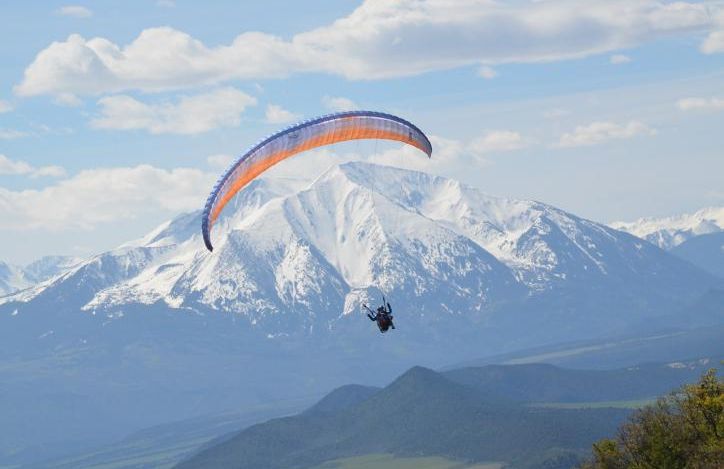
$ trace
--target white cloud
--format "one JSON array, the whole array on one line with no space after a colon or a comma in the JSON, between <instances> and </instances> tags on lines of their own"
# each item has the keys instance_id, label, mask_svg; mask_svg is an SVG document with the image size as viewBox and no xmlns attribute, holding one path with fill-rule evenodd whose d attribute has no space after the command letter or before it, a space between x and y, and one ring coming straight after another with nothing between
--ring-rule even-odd
<instances>
[{"instance_id":1,"label":"white cloud","mask_svg":"<svg viewBox=\"0 0 724 469\"><path fill-rule=\"evenodd\" d=\"M59 166L52 165L37 168L24 161L18 160L13 160L2 154L0 154L0 175L27 175L34 178L37 177L61 177L66 174L65 169Z\"/></svg>"},{"instance_id":2,"label":"white cloud","mask_svg":"<svg viewBox=\"0 0 724 469\"><path fill-rule=\"evenodd\" d=\"M135 167L95 169L83 171L72 177L40 190L11 191L0 187L0 228L25 230L30 229L43 229L58 230L84 228L90 229L102 224L134 219L150 213L170 213L198 209L201 205L214 181L215 175L194 169L182 168L167 170L145 165Z\"/></svg>"},{"instance_id":3,"label":"white cloud","mask_svg":"<svg viewBox=\"0 0 724 469\"><path fill-rule=\"evenodd\" d=\"M679 100L677 103L678 108L683 111L702 110L724 110L724 99L715 97L707 98L690 97Z\"/></svg>"},{"instance_id":4,"label":"white cloud","mask_svg":"<svg viewBox=\"0 0 724 469\"><path fill-rule=\"evenodd\" d=\"M477 74L481 77L487 79L492 79L498 76L498 74L496 70L489 66L481 66L478 70Z\"/></svg>"},{"instance_id":5,"label":"white cloud","mask_svg":"<svg viewBox=\"0 0 724 469\"><path fill-rule=\"evenodd\" d=\"M243 32L229 44L211 47L183 32L167 27L145 29L129 45L121 46L101 37L87 39L75 34L40 51L33 62L26 68L22 82L14 88L19 95L57 94L61 93L86 94L112 93L130 89L154 91L218 83L228 80L284 77L292 73L326 72L362 80L409 76L431 71L483 63L537 62L573 59L630 47L665 36L708 30L710 21L705 5L692 2L666 3L656 0L554 0L533 3L519 2L505 4L488 0L396 0L384 1L367 0L350 14L326 26L298 34L289 40L259 32Z\"/></svg>"},{"instance_id":6,"label":"white cloud","mask_svg":"<svg viewBox=\"0 0 724 469\"><path fill-rule=\"evenodd\" d=\"M632 62L632 59L628 56L621 54L616 54L611 56L610 56L609 60L611 64L615 65L619 65L628 63Z\"/></svg>"},{"instance_id":7,"label":"white cloud","mask_svg":"<svg viewBox=\"0 0 724 469\"><path fill-rule=\"evenodd\" d=\"M0 129L0 140L10 140L18 138L25 137L29 135L29 133L12 129Z\"/></svg>"},{"instance_id":8,"label":"white cloud","mask_svg":"<svg viewBox=\"0 0 724 469\"><path fill-rule=\"evenodd\" d=\"M722 31L717 31L710 33L706 39L701 46L701 52L708 54L720 53L724 52L724 30Z\"/></svg>"},{"instance_id":9,"label":"white cloud","mask_svg":"<svg viewBox=\"0 0 724 469\"><path fill-rule=\"evenodd\" d=\"M221 127L234 127L240 124L240 117L246 108L256 104L256 99L249 95L233 88L222 88L206 94L182 97L178 103L145 104L130 96L119 95L102 98L98 102L102 109L102 116L92 120L91 125L96 128L125 130L142 129L154 134L170 133L183 134L197 134Z\"/></svg>"},{"instance_id":10,"label":"white cloud","mask_svg":"<svg viewBox=\"0 0 724 469\"><path fill-rule=\"evenodd\" d=\"M207 157L207 162L211 167L215 169L224 170L228 168L231 164L234 159L233 155L223 154L212 155Z\"/></svg>"},{"instance_id":11,"label":"white cloud","mask_svg":"<svg viewBox=\"0 0 724 469\"><path fill-rule=\"evenodd\" d=\"M344 97L340 97L324 96L322 99L322 104L328 109L335 112L340 112L344 111L357 110L361 108L358 105L350 99Z\"/></svg>"},{"instance_id":12,"label":"white cloud","mask_svg":"<svg viewBox=\"0 0 724 469\"><path fill-rule=\"evenodd\" d=\"M624 125L611 122L594 122L588 125L582 126L578 126L573 132L563 134L560 139L558 146L563 147L592 146L616 139L627 139L642 135L646 135L650 136L655 135L656 131L643 123L638 121L631 121Z\"/></svg>"},{"instance_id":13,"label":"white cloud","mask_svg":"<svg viewBox=\"0 0 724 469\"><path fill-rule=\"evenodd\" d=\"M527 145L521 134L517 132L506 130L496 130L487 132L482 136L472 140L468 145L469 151L476 155L483 155L491 153L511 151L523 148Z\"/></svg>"},{"instance_id":14,"label":"white cloud","mask_svg":"<svg viewBox=\"0 0 724 469\"><path fill-rule=\"evenodd\" d=\"M712 19L712 22L714 29L701 44L700 49L703 53L708 54L720 53L724 52L724 10L717 11Z\"/></svg>"},{"instance_id":15,"label":"white cloud","mask_svg":"<svg viewBox=\"0 0 724 469\"><path fill-rule=\"evenodd\" d=\"M0 100L0 113L4 113L9 112L13 110L13 106L8 102L3 100Z\"/></svg>"},{"instance_id":16,"label":"white cloud","mask_svg":"<svg viewBox=\"0 0 724 469\"><path fill-rule=\"evenodd\" d=\"M161 7L172 8L176 6L176 4L174 0L157 0L156 5Z\"/></svg>"},{"instance_id":17,"label":"white cloud","mask_svg":"<svg viewBox=\"0 0 724 469\"><path fill-rule=\"evenodd\" d=\"M75 95L71 93L60 93L54 97L54 101L57 105L69 107L77 107L82 104L82 100Z\"/></svg>"},{"instance_id":18,"label":"white cloud","mask_svg":"<svg viewBox=\"0 0 724 469\"><path fill-rule=\"evenodd\" d=\"M39 177L49 177L58 178L66 176L67 174L66 170L62 167L57 165L50 165L37 168L30 176L34 178Z\"/></svg>"},{"instance_id":19,"label":"white cloud","mask_svg":"<svg viewBox=\"0 0 724 469\"><path fill-rule=\"evenodd\" d=\"M267 123L276 124L283 124L292 122L296 121L300 119L301 115L293 113L285 109L278 105L269 104L266 109L265 117Z\"/></svg>"},{"instance_id":20,"label":"white cloud","mask_svg":"<svg viewBox=\"0 0 724 469\"><path fill-rule=\"evenodd\" d=\"M87 18L92 16L93 12L89 9L85 7L76 5L67 5L69 6L64 6L59 9L58 12L60 15L73 17L78 18Z\"/></svg>"},{"instance_id":21,"label":"white cloud","mask_svg":"<svg viewBox=\"0 0 724 469\"><path fill-rule=\"evenodd\" d=\"M34 168L29 164L23 161L19 161L13 160L4 155L0 154L0 174L7 175L20 175L27 174L33 171Z\"/></svg>"}]
</instances>

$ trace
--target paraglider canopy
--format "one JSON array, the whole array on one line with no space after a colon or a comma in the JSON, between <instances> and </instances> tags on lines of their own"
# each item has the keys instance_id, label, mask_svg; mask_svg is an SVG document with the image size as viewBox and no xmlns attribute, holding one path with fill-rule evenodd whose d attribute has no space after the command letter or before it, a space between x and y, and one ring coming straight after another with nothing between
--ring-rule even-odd
<instances>
[{"instance_id":1,"label":"paraglider canopy","mask_svg":"<svg viewBox=\"0 0 724 469\"><path fill-rule=\"evenodd\" d=\"M209 251L213 250L210 235L211 228L220 215L226 204L244 187L255 178L271 167L289 157L308 150L345 141L365 139L378 139L399 141L419 149L430 157L432 153L432 146L426 135L413 124L399 117L385 113L369 111L350 111L331 114L305 121L287 128L272 135L258 143L236 160L215 185L205 205L202 217L202 232L205 245Z\"/></svg>"}]
</instances>

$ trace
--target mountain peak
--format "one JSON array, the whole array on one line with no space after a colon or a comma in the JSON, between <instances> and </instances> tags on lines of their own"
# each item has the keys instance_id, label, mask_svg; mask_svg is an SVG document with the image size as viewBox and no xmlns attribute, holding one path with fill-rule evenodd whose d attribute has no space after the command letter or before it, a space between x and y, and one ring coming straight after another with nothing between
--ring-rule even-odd
<instances>
[{"instance_id":1,"label":"mountain peak","mask_svg":"<svg viewBox=\"0 0 724 469\"><path fill-rule=\"evenodd\" d=\"M724 231L724 207L707 207L691 213L659 218L653 217L645 217L632 222L615 222L610 225L619 230L625 231L644 239L664 249L669 250L696 236Z\"/></svg>"},{"instance_id":2,"label":"mountain peak","mask_svg":"<svg viewBox=\"0 0 724 469\"><path fill-rule=\"evenodd\" d=\"M512 332L522 320L536 322L530 333L548 341L575 331L590 335L623 326L631 315L630 304L644 304L638 315L662 314L693 297L711 281L705 274L631 236L541 203L494 197L450 179L415 171L352 161L332 167L312 183L296 180L263 179L255 181L237 195L214 227L215 251L208 253L200 239L199 213L185 214L163 224L143 238L81 262L63 276L0 302L30 303L41 296L58 310L104 312L111 315L135 305L155 305L173 310L190 310L203 314L220 312L233 314L259 336L271 341L302 334L326 334L345 329L358 334L363 303L372 304L384 291L404 320L397 335L416 340L441 339L440 324L452 335L486 330L496 324ZM567 317L565 326L550 318Z\"/></svg>"},{"instance_id":3,"label":"mountain peak","mask_svg":"<svg viewBox=\"0 0 724 469\"><path fill-rule=\"evenodd\" d=\"M414 366L401 375L388 386L385 390L398 390L408 388L422 388L433 389L437 387L447 387L452 383L441 374L429 368L421 366Z\"/></svg>"},{"instance_id":4,"label":"mountain peak","mask_svg":"<svg viewBox=\"0 0 724 469\"><path fill-rule=\"evenodd\" d=\"M317 413L334 413L351 407L368 399L380 391L380 388L360 385L351 384L342 386L330 392L314 405L304 412L308 414Z\"/></svg>"}]
</instances>

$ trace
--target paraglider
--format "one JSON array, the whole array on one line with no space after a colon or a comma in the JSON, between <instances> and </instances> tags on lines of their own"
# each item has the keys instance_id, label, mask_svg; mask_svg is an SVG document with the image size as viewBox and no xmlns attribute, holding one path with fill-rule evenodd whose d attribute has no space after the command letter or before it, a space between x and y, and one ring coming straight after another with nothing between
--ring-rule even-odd
<instances>
[{"instance_id":1,"label":"paraglider","mask_svg":"<svg viewBox=\"0 0 724 469\"><path fill-rule=\"evenodd\" d=\"M392 309L390 303L386 301L383 295L382 304L374 313L366 304L361 305L368 311L367 316L371 321L376 322L381 333L385 333L389 328L396 329L393 322Z\"/></svg>"},{"instance_id":2,"label":"paraglider","mask_svg":"<svg viewBox=\"0 0 724 469\"><path fill-rule=\"evenodd\" d=\"M426 135L413 124L399 117L385 113L369 111L350 111L331 114L299 123L274 134L258 143L236 160L217 182L207 200L202 214L202 234L205 245L209 251L214 251L211 239L211 229L225 207L238 192L258 176L276 164L292 156L312 149L345 141L368 139L377 139L398 141L417 148L430 157L432 153L432 146Z\"/></svg>"}]
</instances>

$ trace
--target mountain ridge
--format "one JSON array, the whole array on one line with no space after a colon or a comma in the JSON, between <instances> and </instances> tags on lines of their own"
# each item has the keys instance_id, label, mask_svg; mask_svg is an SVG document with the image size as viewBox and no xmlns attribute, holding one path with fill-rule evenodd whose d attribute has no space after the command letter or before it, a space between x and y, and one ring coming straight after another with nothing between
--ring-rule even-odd
<instances>
[{"instance_id":1,"label":"mountain ridge","mask_svg":"<svg viewBox=\"0 0 724 469\"><path fill-rule=\"evenodd\" d=\"M697 319L683 308L701 298L715 278L645 241L538 202L495 198L452 180L411 171L359 163L335 166L309 185L293 180L258 180L248 186L221 217L213 234L215 252L207 253L201 240L198 213L183 214L140 238L90 258L29 289L0 299L0 377L6 393L0 403L8 435L3 450L38 459L40 449L71 452L77 443L102 443L147 425L259 404L263 400L312 395L352 381L379 385L414 364L432 367L573 340L603 340L613 336L645 337L660 333L653 325L666 318L666 332L695 328ZM364 315L360 303L375 304L384 292L392 304L398 329L382 335ZM53 407L58 398L47 394L57 388L74 410L74 426L68 429L66 407Z\"/></svg>"},{"instance_id":2,"label":"mountain ridge","mask_svg":"<svg viewBox=\"0 0 724 469\"><path fill-rule=\"evenodd\" d=\"M670 250L697 236L724 231L724 207L708 207L696 211L696 212L666 217L646 217L630 222L612 222L611 226L619 230L625 231L648 241L666 250Z\"/></svg>"},{"instance_id":3,"label":"mountain ridge","mask_svg":"<svg viewBox=\"0 0 724 469\"><path fill-rule=\"evenodd\" d=\"M516 310L537 309L550 314L554 311L614 309L608 290L620 294L619 308L629 297L640 303L642 294L651 304L638 306L639 314L658 314L659 308L679 299L692 300L706 289L696 287L714 282L707 275L635 238L539 202L496 198L449 179L406 170L361 163L347 163L333 167L303 189L299 181L255 181L239 195L235 211L223 214L215 231L217 249L211 255L202 248L196 212L179 216L139 239L79 263L55 278L0 300L19 308L40 298L55 302L57 308L78 311L112 313L128 306L163 303L171 310L232 313L246 319L250 326L272 336L340 328L363 302L373 302L383 291L406 304L415 304L417 319L435 322L435 317L455 317L463 310L477 323L504 317L505 305L517 304ZM622 318L610 322L617 327Z\"/></svg>"}]
</instances>

